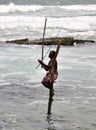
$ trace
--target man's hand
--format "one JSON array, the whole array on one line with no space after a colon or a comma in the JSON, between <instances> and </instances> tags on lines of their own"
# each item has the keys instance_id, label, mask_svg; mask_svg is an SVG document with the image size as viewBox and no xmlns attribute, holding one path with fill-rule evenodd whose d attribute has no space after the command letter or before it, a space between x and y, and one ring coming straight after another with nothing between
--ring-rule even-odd
<instances>
[{"instance_id":1,"label":"man's hand","mask_svg":"<svg viewBox=\"0 0 96 130\"><path fill-rule=\"evenodd\" d=\"M42 61L38 59L38 61L41 65L42 63Z\"/></svg>"}]
</instances>

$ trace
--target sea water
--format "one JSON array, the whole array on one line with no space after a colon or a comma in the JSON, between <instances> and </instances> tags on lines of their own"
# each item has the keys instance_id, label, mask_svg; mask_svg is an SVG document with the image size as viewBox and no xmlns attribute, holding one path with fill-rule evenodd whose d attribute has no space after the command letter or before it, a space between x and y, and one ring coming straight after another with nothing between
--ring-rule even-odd
<instances>
[{"instance_id":1,"label":"sea water","mask_svg":"<svg viewBox=\"0 0 96 130\"><path fill-rule=\"evenodd\" d=\"M83 39L87 40L90 39L96 41L96 2L91 0L92 1L70 1L72 0L65 1L61 0L47 1L38 0L40 1L22 1L24 0L16 1L14 0L10 1L6 0L0 1L0 130L40 130L96 130L96 43L86 43L83 45L75 45L72 47L67 47L61 46L57 59L58 63L58 69L59 75L57 80L54 85L55 93L54 100L52 106L52 113L50 117L48 117L47 112L48 103L49 91L41 85L41 81L46 72L39 66L37 70L38 61L37 60L41 58L41 46L8 44L5 43L6 40L24 38L35 39L42 38L43 31L45 18L47 18L47 26L46 33L45 37L69 36L73 36L77 39ZM44 55L50 47L44 46ZM48 54L43 61L48 64ZM56 46L51 46L52 51L56 49Z\"/></svg>"}]
</instances>

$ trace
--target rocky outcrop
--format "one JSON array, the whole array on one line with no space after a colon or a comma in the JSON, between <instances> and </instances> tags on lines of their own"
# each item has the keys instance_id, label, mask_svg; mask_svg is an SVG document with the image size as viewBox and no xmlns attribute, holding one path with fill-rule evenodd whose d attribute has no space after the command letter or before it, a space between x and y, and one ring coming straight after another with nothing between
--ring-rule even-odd
<instances>
[{"instance_id":1,"label":"rocky outcrop","mask_svg":"<svg viewBox=\"0 0 96 130\"><path fill-rule=\"evenodd\" d=\"M67 46L71 46L75 44L73 43L79 44L83 44L87 42L94 43L96 42L92 40L86 40L78 39L74 39L74 37L55 37L57 38L53 37L55 38L45 38L44 41L44 45L56 45L60 39L61 45ZM19 45L24 44L30 45L28 44L37 45L42 45L42 39L38 39L29 41L28 38L24 38L26 39L18 39L14 40L6 41L6 43L10 43L21 44Z\"/></svg>"},{"instance_id":2,"label":"rocky outcrop","mask_svg":"<svg viewBox=\"0 0 96 130\"><path fill-rule=\"evenodd\" d=\"M23 44L28 44L29 41L28 38L24 38L26 39L18 39L14 40L6 41L6 43L10 43Z\"/></svg>"},{"instance_id":3,"label":"rocky outcrop","mask_svg":"<svg viewBox=\"0 0 96 130\"><path fill-rule=\"evenodd\" d=\"M95 43L95 41L91 40L86 40L76 39L75 38L74 43L78 44L91 43Z\"/></svg>"}]
</instances>

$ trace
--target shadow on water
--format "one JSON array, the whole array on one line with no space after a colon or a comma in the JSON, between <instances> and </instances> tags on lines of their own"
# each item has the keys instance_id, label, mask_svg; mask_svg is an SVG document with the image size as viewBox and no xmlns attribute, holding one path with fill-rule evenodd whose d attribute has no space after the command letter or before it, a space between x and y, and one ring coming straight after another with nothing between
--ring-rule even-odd
<instances>
[{"instance_id":1,"label":"shadow on water","mask_svg":"<svg viewBox=\"0 0 96 130\"><path fill-rule=\"evenodd\" d=\"M57 130L53 122L51 115L47 115L46 122L47 120L48 124L47 128L44 129L46 130Z\"/></svg>"}]
</instances>

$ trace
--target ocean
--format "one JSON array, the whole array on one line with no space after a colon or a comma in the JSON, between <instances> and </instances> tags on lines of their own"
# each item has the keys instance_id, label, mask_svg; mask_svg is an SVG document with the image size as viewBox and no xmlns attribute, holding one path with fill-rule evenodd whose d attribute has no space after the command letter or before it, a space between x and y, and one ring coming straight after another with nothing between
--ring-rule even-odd
<instances>
[{"instance_id":1,"label":"ocean","mask_svg":"<svg viewBox=\"0 0 96 130\"><path fill-rule=\"evenodd\" d=\"M78 1L76 0L48 0L50 1L38 0L0 0L0 130L65 130L96 130L96 1L94 0L82 0ZM41 81L46 72L39 66L37 70L36 67L38 64L38 59L41 59L41 46L37 45L23 45L9 44L4 41L24 38L28 38L30 40L38 39L43 37L43 30L44 26L45 18L47 18L47 23L45 35L46 38L53 37L74 37L75 39L94 40L95 43L87 43L79 45L69 46L61 46L57 59L58 63L58 68L59 76L54 85L55 93L54 100L52 104L52 113L49 117L47 114L49 91L41 85ZM50 46L44 46L44 56L48 50ZM49 60L47 55L44 60L45 64ZM51 50L56 50L56 46L51 46Z\"/></svg>"}]
</instances>

